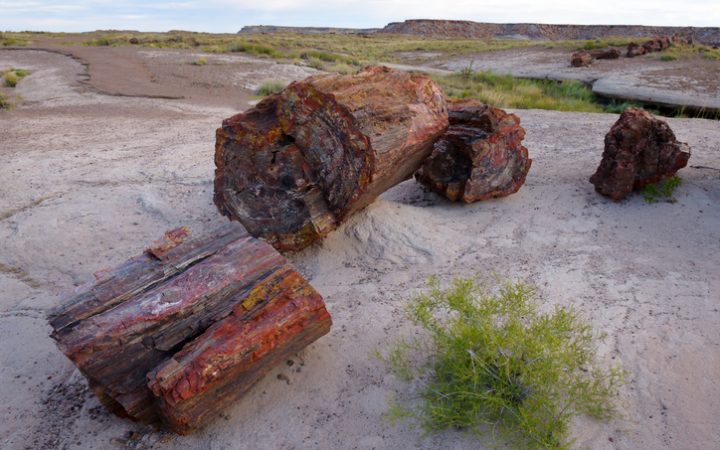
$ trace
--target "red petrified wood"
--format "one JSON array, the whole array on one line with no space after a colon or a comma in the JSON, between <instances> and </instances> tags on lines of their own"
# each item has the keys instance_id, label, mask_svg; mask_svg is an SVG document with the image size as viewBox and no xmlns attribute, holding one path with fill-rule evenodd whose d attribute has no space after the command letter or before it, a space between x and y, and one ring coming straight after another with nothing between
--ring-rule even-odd
<instances>
[{"instance_id":1,"label":"red petrified wood","mask_svg":"<svg viewBox=\"0 0 720 450\"><path fill-rule=\"evenodd\" d=\"M433 153L425 162L415 176L418 181L430 189L443 195L451 201L461 200L466 203L506 196L518 191L523 184L532 162L528 157L528 151L521 143L525 134L518 117L497 108L471 101L451 103L449 110L450 126L434 146Z\"/></svg>"},{"instance_id":2,"label":"red petrified wood","mask_svg":"<svg viewBox=\"0 0 720 450\"><path fill-rule=\"evenodd\" d=\"M86 287L51 315L52 335L59 347L80 369L103 404L115 413L146 423L162 420L175 432L187 434L205 423L245 392L279 361L298 351L329 331L331 320L320 296L277 251L267 244L252 237L238 224L229 224L200 239L189 239L186 228L169 232L164 240L154 244L147 252L128 261L116 269L98 273L96 283Z\"/></svg>"},{"instance_id":3,"label":"red petrified wood","mask_svg":"<svg viewBox=\"0 0 720 450\"><path fill-rule=\"evenodd\" d=\"M595 185L596 191L618 201L633 191L660 180L674 175L678 170L686 166L690 156L690 150L687 144L679 142L666 122L657 119L643 109L631 108L624 112L605 137L605 147L600 165L589 181Z\"/></svg>"},{"instance_id":4,"label":"red petrified wood","mask_svg":"<svg viewBox=\"0 0 720 450\"><path fill-rule=\"evenodd\" d=\"M255 108L225 120L217 132L216 151L215 202L222 213L243 223L251 234L265 239L279 250L299 250L322 238L350 215L372 202L381 192L410 177L432 150L432 145L448 124L446 103L441 90L437 84L425 76L397 71L383 67L369 67L354 75L318 75L292 84L279 94L264 99Z\"/></svg>"}]
</instances>

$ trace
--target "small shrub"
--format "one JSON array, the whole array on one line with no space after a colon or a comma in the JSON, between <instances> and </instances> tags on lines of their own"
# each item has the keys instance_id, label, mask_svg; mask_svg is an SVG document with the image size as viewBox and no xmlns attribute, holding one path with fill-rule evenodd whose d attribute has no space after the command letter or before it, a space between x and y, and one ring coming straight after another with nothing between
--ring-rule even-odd
<instances>
[{"instance_id":1,"label":"small shrub","mask_svg":"<svg viewBox=\"0 0 720 450\"><path fill-rule=\"evenodd\" d=\"M674 55L670 54L664 54L659 57L660 62L661 61L673 61L678 59L678 57Z\"/></svg>"},{"instance_id":2,"label":"small shrub","mask_svg":"<svg viewBox=\"0 0 720 450\"><path fill-rule=\"evenodd\" d=\"M189 63L192 65L199 66L203 66L207 64L208 62L207 58L203 57L200 57Z\"/></svg>"},{"instance_id":3,"label":"small shrub","mask_svg":"<svg viewBox=\"0 0 720 450\"><path fill-rule=\"evenodd\" d=\"M663 199L671 203L676 203L677 199L673 195L675 191L682 183L682 179L678 176L673 176L660 181L658 183L646 185L643 190L644 200L648 203L656 203L662 199Z\"/></svg>"},{"instance_id":4,"label":"small shrub","mask_svg":"<svg viewBox=\"0 0 720 450\"><path fill-rule=\"evenodd\" d=\"M573 308L557 308L551 313L540 313L531 288L527 285L506 283L496 294L485 292L474 280L458 279L447 289L442 289L437 280L430 280L430 291L414 298L409 305L410 317L427 332L426 337L409 342L402 340L383 358L402 380L417 377L426 383L419 396L420 402L393 404L390 413L391 417L416 419L430 432L453 427L479 433L497 432L525 448L559 448L568 446L569 421L575 415L584 414L597 419L609 419L616 413L613 401L624 378L620 368L601 369L596 362L595 341L598 337Z\"/></svg>"},{"instance_id":5,"label":"small shrub","mask_svg":"<svg viewBox=\"0 0 720 450\"><path fill-rule=\"evenodd\" d=\"M264 81L256 91L256 95L262 96L266 96L272 94L277 93L283 90L287 85L287 83L281 81L273 80Z\"/></svg>"},{"instance_id":6,"label":"small shrub","mask_svg":"<svg viewBox=\"0 0 720 450\"><path fill-rule=\"evenodd\" d=\"M18 78L14 71L9 71L4 74L4 82L5 86L13 88L17 86Z\"/></svg>"},{"instance_id":7,"label":"small shrub","mask_svg":"<svg viewBox=\"0 0 720 450\"><path fill-rule=\"evenodd\" d=\"M5 110L11 109L13 105L8 100L6 96L2 93L0 93L0 111Z\"/></svg>"},{"instance_id":8,"label":"small shrub","mask_svg":"<svg viewBox=\"0 0 720 450\"><path fill-rule=\"evenodd\" d=\"M25 69L11 69L19 79L26 77L29 73L29 71Z\"/></svg>"}]
</instances>

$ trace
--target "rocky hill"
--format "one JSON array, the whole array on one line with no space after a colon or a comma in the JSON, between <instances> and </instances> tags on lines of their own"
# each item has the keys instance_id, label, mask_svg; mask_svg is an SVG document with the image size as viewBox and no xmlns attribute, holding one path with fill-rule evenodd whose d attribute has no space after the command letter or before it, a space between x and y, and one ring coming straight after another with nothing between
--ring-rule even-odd
<instances>
[{"instance_id":1,"label":"rocky hill","mask_svg":"<svg viewBox=\"0 0 720 450\"><path fill-rule=\"evenodd\" d=\"M418 35L429 37L447 37L477 39L504 38L539 40L564 40L587 39L614 37L651 37L661 35L668 35L679 34L692 37L697 42L712 45L720 44L720 27L680 27L625 25L563 25L541 24L498 24L451 20L407 20L403 22L390 23L379 32Z\"/></svg>"}]
</instances>

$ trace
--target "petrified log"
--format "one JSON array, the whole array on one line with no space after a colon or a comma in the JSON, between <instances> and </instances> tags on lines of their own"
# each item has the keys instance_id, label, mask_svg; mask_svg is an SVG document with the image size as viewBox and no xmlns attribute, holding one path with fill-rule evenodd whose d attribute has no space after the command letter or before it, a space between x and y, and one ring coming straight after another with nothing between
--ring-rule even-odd
<instances>
[{"instance_id":1,"label":"petrified log","mask_svg":"<svg viewBox=\"0 0 720 450\"><path fill-rule=\"evenodd\" d=\"M216 149L215 202L222 213L243 223L252 235L264 238L279 250L299 250L322 238L350 215L372 202L381 192L410 177L432 150L432 145L448 124L446 103L440 87L427 77L398 71L383 67L369 67L354 75L319 75L293 83L280 93L266 98L250 110L225 120L217 133Z\"/></svg>"},{"instance_id":2,"label":"petrified log","mask_svg":"<svg viewBox=\"0 0 720 450\"><path fill-rule=\"evenodd\" d=\"M687 144L679 142L666 122L657 119L647 112L638 108L628 108L605 136L605 146L601 162L596 172L589 180L595 185L596 191L618 201L633 191L660 180L674 175L678 170L686 166L690 156L690 150Z\"/></svg>"},{"instance_id":3,"label":"petrified log","mask_svg":"<svg viewBox=\"0 0 720 450\"><path fill-rule=\"evenodd\" d=\"M200 239L187 239L187 229L175 230L145 252L115 269L97 273L97 282L84 288L51 315L52 335L59 347L79 368L102 403L116 414L146 423L164 421L176 432L186 434L203 424L246 391L280 360L299 350L329 331L331 320L320 296L279 253L266 243L251 237L239 224L231 223Z\"/></svg>"},{"instance_id":4,"label":"petrified log","mask_svg":"<svg viewBox=\"0 0 720 450\"><path fill-rule=\"evenodd\" d=\"M627 49L626 56L631 58L643 55L646 53L646 49L640 44L633 42L632 42L628 44Z\"/></svg>"},{"instance_id":5,"label":"petrified log","mask_svg":"<svg viewBox=\"0 0 720 450\"><path fill-rule=\"evenodd\" d=\"M589 52L585 51L578 51L580 52L573 53L571 57L571 65L574 67L580 67L589 66L594 60L593 56Z\"/></svg>"},{"instance_id":6,"label":"petrified log","mask_svg":"<svg viewBox=\"0 0 720 450\"><path fill-rule=\"evenodd\" d=\"M617 59L621 56L621 52L615 48L608 48L606 49L596 49L589 52L592 57L596 59Z\"/></svg>"},{"instance_id":7,"label":"petrified log","mask_svg":"<svg viewBox=\"0 0 720 450\"><path fill-rule=\"evenodd\" d=\"M416 179L425 186L453 201L461 200L466 203L506 196L518 191L523 184L532 162L528 157L528 151L521 143L525 134L518 117L513 114L508 114L501 109L471 101L455 102L449 106L449 128L436 143L432 153L415 175Z\"/></svg>"}]
</instances>

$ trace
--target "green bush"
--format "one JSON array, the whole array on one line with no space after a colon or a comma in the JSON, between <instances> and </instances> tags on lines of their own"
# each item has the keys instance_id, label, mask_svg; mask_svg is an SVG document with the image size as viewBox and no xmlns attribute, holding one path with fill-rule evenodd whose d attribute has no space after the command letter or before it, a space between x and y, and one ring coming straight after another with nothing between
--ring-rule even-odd
<instances>
[{"instance_id":1,"label":"green bush","mask_svg":"<svg viewBox=\"0 0 720 450\"><path fill-rule=\"evenodd\" d=\"M614 398L622 382L623 372L617 367L602 370L596 362L596 334L574 309L557 307L550 313L540 312L532 288L526 285L506 283L495 293L487 292L471 279L456 279L448 289L442 289L437 280L432 279L429 291L414 298L409 305L410 317L427 332L425 337L409 342L401 339L386 355L380 355L401 379L424 379L425 385L419 395L420 402L397 403L391 407L391 417L416 419L430 432L448 428L468 430L480 434L497 433L524 448L562 448L569 445L569 422L574 415L583 414L598 419L610 419L615 413Z\"/></svg>"},{"instance_id":2,"label":"green bush","mask_svg":"<svg viewBox=\"0 0 720 450\"><path fill-rule=\"evenodd\" d=\"M18 80L18 78L14 71L7 71L4 75L4 82L5 86L14 88L17 84Z\"/></svg>"},{"instance_id":3,"label":"green bush","mask_svg":"<svg viewBox=\"0 0 720 450\"><path fill-rule=\"evenodd\" d=\"M264 81L256 91L256 95L262 96L266 96L272 94L277 93L283 90L288 84L282 81L272 80Z\"/></svg>"},{"instance_id":4,"label":"green bush","mask_svg":"<svg viewBox=\"0 0 720 450\"><path fill-rule=\"evenodd\" d=\"M199 66L203 66L207 64L208 62L207 58L203 57L200 57L190 62L191 65Z\"/></svg>"},{"instance_id":5,"label":"green bush","mask_svg":"<svg viewBox=\"0 0 720 450\"><path fill-rule=\"evenodd\" d=\"M4 94L0 93L0 111L5 110L11 109L12 105Z\"/></svg>"}]
</instances>

